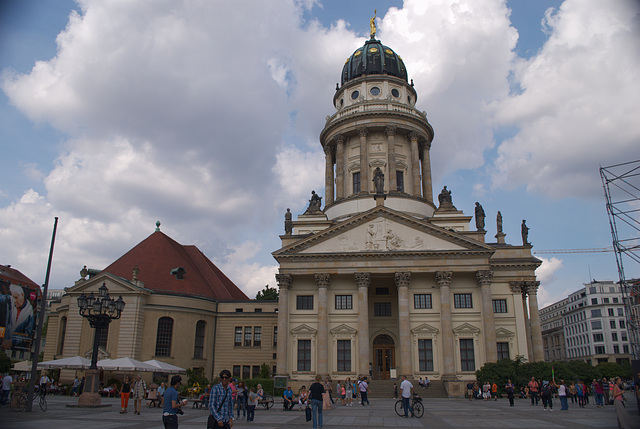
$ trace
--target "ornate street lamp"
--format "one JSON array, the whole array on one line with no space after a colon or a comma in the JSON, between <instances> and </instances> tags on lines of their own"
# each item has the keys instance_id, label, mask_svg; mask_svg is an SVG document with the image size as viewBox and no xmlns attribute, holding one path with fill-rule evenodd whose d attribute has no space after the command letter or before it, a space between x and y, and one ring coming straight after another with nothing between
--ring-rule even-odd
<instances>
[{"instance_id":1,"label":"ornate street lamp","mask_svg":"<svg viewBox=\"0 0 640 429\"><path fill-rule=\"evenodd\" d=\"M99 293L97 297L92 293L88 296L83 292L81 296L77 298L77 302L80 315L88 320L91 327L95 329L94 336L92 357L90 367L86 374L85 386L83 393L79 399L79 405L95 406L100 404L100 395L98 394L99 380L99 372L97 367L98 349L100 334L102 330L107 328L112 320L120 319L125 303L120 295L117 301L110 297L105 283L104 283L98 290Z\"/></svg>"}]
</instances>

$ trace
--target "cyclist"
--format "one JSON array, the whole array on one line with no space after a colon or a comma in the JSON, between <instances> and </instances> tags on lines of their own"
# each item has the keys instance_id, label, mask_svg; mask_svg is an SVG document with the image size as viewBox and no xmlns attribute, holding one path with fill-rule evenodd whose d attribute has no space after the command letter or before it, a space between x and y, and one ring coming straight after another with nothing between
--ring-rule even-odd
<instances>
[{"instance_id":1,"label":"cyclist","mask_svg":"<svg viewBox=\"0 0 640 429\"><path fill-rule=\"evenodd\" d=\"M42 371L42 377L40 378L39 385L39 391L41 396L45 396L47 391L47 389L51 383L51 381L44 371L43 373Z\"/></svg>"},{"instance_id":2,"label":"cyclist","mask_svg":"<svg viewBox=\"0 0 640 429\"><path fill-rule=\"evenodd\" d=\"M414 388L412 383L408 380L404 374L402 377L402 382L400 386L403 406L404 410L404 418L409 418L408 414L410 411L412 418L414 415L414 413L410 403L410 399L414 393Z\"/></svg>"}]
</instances>

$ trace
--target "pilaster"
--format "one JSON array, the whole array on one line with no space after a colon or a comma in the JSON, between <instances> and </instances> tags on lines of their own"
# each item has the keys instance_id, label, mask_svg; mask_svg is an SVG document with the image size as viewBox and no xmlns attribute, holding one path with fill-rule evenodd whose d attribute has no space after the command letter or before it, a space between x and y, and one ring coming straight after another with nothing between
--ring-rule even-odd
<instances>
[{"instance_id":1,"label":"pilaster","mask_svg":"<svg viewBox=\"0 0 640 429\"><path fill-rule=\"evenodd\" d=\"M495 327L493 308L491 287L493 275L492 271L478 271L476 274L477 283L481 288L484 336L485 342L485 356L486 362L497 362L497 349Z\"/></svg>"},{"instance_id":2,"label":"pilaster","mask_svg":"<svg viewBox=\"0 0 640 429\"><path fill-rule=\"evenodd\" d=\"M411 376L412 372L411 357L411 337L409 315L409 285L411 276L411 272L397 272L395 275L395 281L398 291L398 318L400 350L400 375L404 375Z\"/></svg>"},{"instance_id":3,"label":"pilaster","mask_svg":"<svg viewBox=\"0 0 640 429\"><path fill-rule=\"evenodd\" d=\"M433 203L432 178L431 174L430 157L430 152L431 142L427 141L422 145L422 175L423 197L428 201Z\"/></svg>"},{"instance_id":4,"label":"pilaster","mask_svg":"<svg viewBox=\"0 0 640 429\"><path fill-rule=\"evenodd\" d=\"M531 331L531 337L533 352L533 361L544 361L544 351L541 330L541 326L537 296L537 292L540 282L536 281L525 283L529 299L529 307Z\"/></svg>"},{"instance_id":5,"label":"pilaster","mask_svg":"<svg viewBox=\"0 0 640 429\"><path fill-rule=\"evenodd\" d=\"M450 287L453 273L450 271L438 271L436 274L436 285L440 288L441 308L442 340L443 362L443 379L455 379L455 367L454 358L455 354L452 324L451 303Z\"/></svg>"},{"instance_id":6,"label":"pilaster","mask_svg":"<svg viewBox=\"0 0 640 429\"><path fill-rule=\"evenodd\" d=\"M388 177L389 187L388 192L393 193L397 192L396 165L395 140L396 127L394 126L387 126L385 130L387 137L388 166Z\"/></svg>"},{"instance_id":7,"label":"pilaster","mask_svg":"<svg viewBox=\"0 0 640 429\"><path fill-rule=\"evenodd\" d=\"M359 315L358 322L358 364L357 373L367 373L370 360L369 339L369 318L368 295L370 283L370 273L355 273L355 280L358 290L358 311Z\"/></svg>"},{"instance_id":8,"label":"pilaster","mask_svg":"<svg viewBox=\"0 0 640 429\"><path fill-rule=\"evenodd\" d=\"M345 137L342 135L337 135L336 138L336 169L335 173L336 179L336 199L339 200L345 198L345 179L344 181L345 173L344 174L345 167L344 156L345 150L344 152Z\"/></svg>"},{"instance_id":9,"label":"pilaster","mask_svg":"<svg viewBox=\"0 0 640 429\"><path fill-rule=\"evenodd\" d=\"M318 290L318 327L317 350L318 354L317 369L317 373L325 377L328 375L328 317L327 310L328 312L327 292L331 279L330 274L322 273L320 274L315 274L315 279Z\"/></svg>"},{"instance_id":10,"label":"pilaster","mask_svg":"<svg viewBox=\"0 0 640 429\"><path fill-rule=\"evenodd\" d=\"M421 196L420 166L419 160L418 137L417 133L414 132L410 134L411 163L411 170L413 182L413 195L417 197Z\"/></svg>"},{"instance_id":11,"label":"pilaster","mask_svg":"<svg viewBox=\"0 0 640 429\"><path fill-rule=\"evenodd\" d=\"M334 183L333 160L333 151L331 146L327 144L324 149L325 153L325 206L332 203L334 200Z\"/></svg>"},{"instance_id":12,"label":"pilaster","mask_svg":"<svg viewBox=\"0 0 640 429\"><path fill-rule=\"evenodd\" d=\"M278 331L277 354L277 365L276 367L278 375L288 375L288 364L289 356L287 352L288 348L289 332L289 292L292 281L291 275L287 274L276 274L276 278L279 288L278 311Z\"/></svg>"},{"instance_id":13,"label":"pilaster","mask_svg":"<svg viewBox=\"0 0 640 429\"><path fill-rule=\"evenodd\" d=\"M369 192L369 186L370 186L368 176L369 171L368 160L368 148L367 141L368 131L366 127L359 127L358 130L360 138L360 192L365 194Z\"/></svg>"}]
</instances>

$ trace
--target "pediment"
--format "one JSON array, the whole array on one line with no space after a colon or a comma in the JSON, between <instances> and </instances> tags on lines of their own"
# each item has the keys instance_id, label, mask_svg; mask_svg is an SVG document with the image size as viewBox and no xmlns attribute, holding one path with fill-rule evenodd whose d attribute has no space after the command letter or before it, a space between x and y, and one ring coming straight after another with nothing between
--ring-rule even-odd
<instances>
[{"instance_id":1,"label":"pediment","mask_svg":"<svg viewBox=\"0 0 640 429\"><path fill-rule=\"evenodd\" d=\"M295 335L296 334L300 335L303 334L311 334L315 335L317 332L317 330L305 324L303 324L298 326L291 330L291 333Z\"/></svg>"},{"instance_id":2,"label":"pediment","mask_svg":"<svg viewBox=\"0 0 640 429\"><path fill-rule=\"evenodd\" d=\"M143 287L138 286L133 284L127 280L104 271L88 279L84 280L82 279L76 282L74 286L66 288L65 289L66 294L81 293L91 293L98 294L98 290L102 285L104 283L108 289L110 296L116 296L119 294L144 291L151 292Z\"/></svg>"},{"instance_id":3,"label":"pediment","mask_svg":"<svg viewBox=\"0 0 640 429\"><path fill-rule=\"evenodd\" d=\"M513 338L515 337L515 333L507 329L501 327L497 329L496 330L496 337L505 338Z\"/></svg>"},{"instance_id":4,"label":"pediment","mask_svg":"<svg viewBox=\"0 0 640 429\"><path fill-rule=\"evenodd\" d=\"M337 326L330 330L331 333L335 335L338 334L356 334L357 330L345 324L340 324L342 325Z\"/></svg>"},{"instance_id":5,"label":"pediment","mask_svg":"<svg viewBox=\"0 0 640 429\"><path fill-rule=\"evenodd\" d=\"M421 220L382 206L377 207L309 237L304 238L274 253L276 258L280 255L303 254L352 253L370 252L374 253L414 251L419 252L493 251L489 246L463 236L458 233L436 226L425 220Z\"/></svg>"},{"instance_id":6,"label":"pediment","mask_svg":"<svg viewBox=\"0 0 640 429\"><path fill-rule=\"evenodd\" d=\"M436 334L440 331L438 329L426 323L424 323L412 329L411 332L414 334Z\"/></svg>"},{"instance_id":7,"label":"pediment","mask_svg":"<svg viewBox=\"0 0 640 429\"><path fill-rule=\"evenodd\" d=\"M480 329L468 323L464 323L460 325L453 329L453 332L457 334L478 334L480 333Z\"/></svg>"}]
</instances>

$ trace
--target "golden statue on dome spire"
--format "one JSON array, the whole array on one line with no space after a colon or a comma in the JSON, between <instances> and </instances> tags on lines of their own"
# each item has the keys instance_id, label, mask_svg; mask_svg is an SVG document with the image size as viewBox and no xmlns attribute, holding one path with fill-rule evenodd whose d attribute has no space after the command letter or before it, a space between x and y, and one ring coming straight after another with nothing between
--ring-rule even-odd
<instances>
[{"instance_id":1,"label":"golden statue on dome spire","mask_svg":"<svg viewBox=\"0 0 640 429\"><path fill-rule=\"evenodd\" d=\"M375 19L377 14L377 10L375 8L374 11L374 16L370 21L370 35L372 40L375 39L376 29Z\"/></svg>"}]
</instances>

